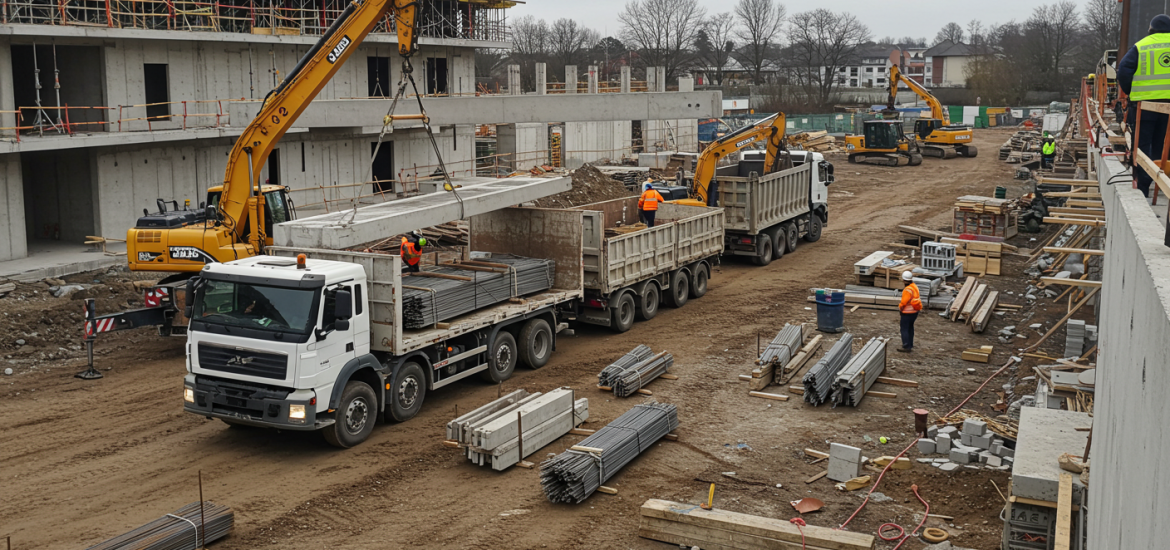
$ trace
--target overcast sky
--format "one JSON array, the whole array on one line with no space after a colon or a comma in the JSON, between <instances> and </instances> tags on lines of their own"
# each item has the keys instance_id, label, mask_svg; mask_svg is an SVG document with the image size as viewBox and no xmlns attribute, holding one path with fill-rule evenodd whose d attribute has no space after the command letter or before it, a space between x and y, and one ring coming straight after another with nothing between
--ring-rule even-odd
<instances>
[{"instance_id":1,"label":"overcast sky","mask_svg":"<svg viewBox=\"0 0 1170 550\"><path fill-rule=\"evenodd\" d=\"M979 18L985 25L1005 22L1013 19L1021 21L1029 16L1033 7L1040 3L1035 1L1001 0L960 1L956 0L829 0L821 2L783 1L790 15L799 12L824 7L837 11L849 11L866 23L876 40L889 35L898 39L904 36L925 37L929 42L946 23L954 21L965 27L970 20ZM617 35L621 25L617 17L627 0L527 0L527 4L520 4L508 11L511 18L530 15L550 21L564 17L573 19L605 35ZM698 0L709 14L732 10L735 0Z\"/></svg>"}]
</instances>

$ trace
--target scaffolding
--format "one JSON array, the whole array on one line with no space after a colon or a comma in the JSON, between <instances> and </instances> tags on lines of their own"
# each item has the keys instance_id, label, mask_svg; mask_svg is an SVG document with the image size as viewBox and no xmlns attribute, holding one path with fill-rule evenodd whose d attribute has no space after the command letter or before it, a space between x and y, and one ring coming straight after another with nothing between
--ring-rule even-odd
<instances>
[{"instance_id":1,"label":"scaffolding","mask_svg":"<svg viewBox=\"0 0 1170 550\"><path fill-rule=\"evenodd\" d=\"M35 24L159 30L172 30L314 36L323 34L348 4L347 0L225 0L221 1L173 0L0 0L0 19L3 24ZM505 42L508 38L505 10L509 2L434 0L423 4L420 14L420 37L445 38ZM394 19L388 16L375 28L374 33L394 33Z\"/></svg>"}]
</instances>

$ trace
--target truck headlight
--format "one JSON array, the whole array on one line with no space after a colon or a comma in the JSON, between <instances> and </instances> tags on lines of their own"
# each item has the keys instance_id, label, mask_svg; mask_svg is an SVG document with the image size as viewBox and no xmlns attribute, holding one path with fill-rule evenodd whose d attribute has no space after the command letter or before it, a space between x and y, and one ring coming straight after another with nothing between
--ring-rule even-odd
<instances>
[{"instance_id":1,"label":"truck headlight","mask_svg":"<svg viewBox=\"0 0 1170 550\"><path fill-rule=\"evenodd\" d=\"M193 388L185 387L184 390L184 400L189 403L195 403Z\"/></svg>"},{"instance_id":2,"label":"truck headlight","mask_svg":"<svg viewBox=\"0 0 1170 550\"><path fill-rule=\"evenodd\" d=\"M290 405L289 414L289 418L295 420L305 420L305 405L292 404L294 405Z\"/></svg>"}]
</instances>

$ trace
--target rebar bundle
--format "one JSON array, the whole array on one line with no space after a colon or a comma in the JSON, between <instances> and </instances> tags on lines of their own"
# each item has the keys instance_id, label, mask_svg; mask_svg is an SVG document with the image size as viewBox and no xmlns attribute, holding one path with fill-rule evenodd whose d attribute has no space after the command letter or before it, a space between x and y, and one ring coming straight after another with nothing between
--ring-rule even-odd
<instances>
[{"instance_id":1,"label":"rebar bundle","mask_svg":"<svg viewBox=\"0 0 1170 550\"><path fill-rule=\"evenodd\" d=\"M798 351L803 341L803 325L796 325L786 324L773 340L766 346L757 361L759 365L775 364L782 366L786 365Z\"/></svg>"},{"instance_id":2,"label":"rebar bundle","mask_svg":"<svg viewBox=\"0 0 1170 550\"><path fill-rule=\"evenodd\" d=\"M857 406L871 386L883 372L886 364L886 339L874 337L870 339L837 375L833 385L832 395L834 407L838 405Z\"/></svg>"},{"instance_id":3,"label":"rebar bundle","mask_svg":"<svg viewBox=\"0 0 1170 550\"><path fill-rule=\"evenodd\" d=\"M555 263L551 260L526 258L502 255L494 255L489 263L504 266L497 271L464 270L449 265L426 270L426 275L412 276L405 280L402 300L403 322L406 329L420 329L514 298L550 289L553 283Z\"/></svg>"},{"instance_id":4,"label":"rebar bundle","mask_svg":"<svg viewBox=\"0 0 1170 550\"><path fill-rule=\"evenodd\" d=\"M614 378L612 387L615 397L628 397L653 380L666 373L673 364L673 356L666 352L662 352L645 360L620 373Z\"/></svg>"},{"instance_id":5,"label":"rebar bundle","mask_svg":"<svg viewBox=\"0 0 1170 550\"><path fill-rule=\"evenodd\" d=\"M639 345L629 352L603 369L599 374L599 386L612 387L614 378L627 369L649 358L653 355L651 348L645 345Z\"/></svg>"},{"instance_id":6,"label":"rebar bundle","mask_svg":"<svg viewBox=\"0 0 1170 550\"><path fill-rule=\"evenodd\" d=\"M828 402L833 385L838 373L848 363L852 356L852 333L845 333L832 347L805 375L802 380L804 387L804 401L816 406Z\"/></svg>"},{"instance_id":7,"label":"rebar bundle","mask_svg":"<svg viewBox=\"0 0 1170 550\"><path fill-rule=\"evenodd\" d=\"M131 531L90 547L86 550L186 550L203 547L206 543L220 539L227 535L233 526L234 514L230 507L204 501L201 509L200 502L195 502L184 506L173 513L159 518Z\"/></svg>"},{"instance_id":8,"label":"rebar bundle","mask_svg":"<svg viewBox=\"0 0 1170 550\"><path fill-rule=\"evenodd\" d=\"M574 449L594 449L594 451L570 450L555 456L541 463L541 484L547 498L554 503L578 503L582 502L635 457L678 426L677 408L670 404L650 403L637 405L575 446Z\"/></svg>"}]
</instances>

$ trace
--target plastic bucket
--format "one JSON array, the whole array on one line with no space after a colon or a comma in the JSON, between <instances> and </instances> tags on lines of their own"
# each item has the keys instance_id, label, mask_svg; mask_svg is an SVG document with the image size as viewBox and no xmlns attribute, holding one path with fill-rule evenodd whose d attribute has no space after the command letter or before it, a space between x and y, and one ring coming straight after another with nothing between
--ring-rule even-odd
<instances>
[{"instance_id":1,"label":"plastic bucket","mask_svg":"<svg viewBox=\"0 0 1170 550\"><path fill-rule=\"evenodd\" d=\"M818 330L823 332L836 333L844 331L844 307L845 303L844 292L834 292L827 294L819 292L816 297L817 310Z\"/></svg>"}]
</instances>

